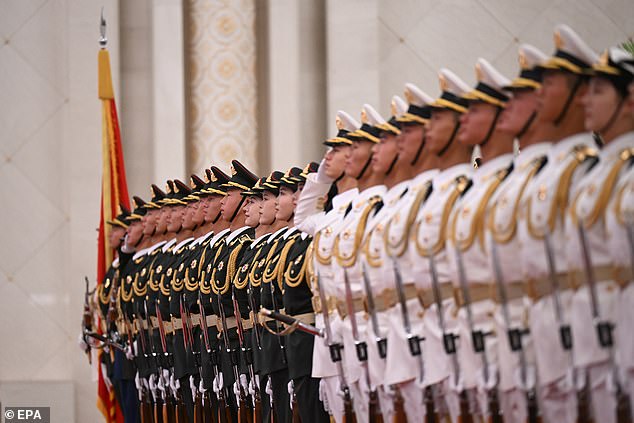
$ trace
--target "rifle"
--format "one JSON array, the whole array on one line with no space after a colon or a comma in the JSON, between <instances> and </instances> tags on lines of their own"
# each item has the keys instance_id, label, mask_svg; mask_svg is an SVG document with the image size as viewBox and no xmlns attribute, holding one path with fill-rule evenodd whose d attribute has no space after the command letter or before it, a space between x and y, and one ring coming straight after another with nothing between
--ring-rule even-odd
<instances>
[{"instance_id":1,"label":"rifle","mask_svg":"<svg viewBox=\"0 0 634 423\"><path fill-rule=\"evenodd\" d=\"M165 389L163 392L163 402L162 409L163 423L167 422L171 423L175 420L174 411L174 405L170 400L167 394L169 383L169 379L165 379L163 372L160 372L159 376L163 383ZM165 331L161 313L158 302L155 305L155 311L158 322L158 327L161 344L163 359L163 366L169 368L171 367L170 356L167 347Z\"/></svg>"},{"instance_id":2,"label":"rifle","mask_svg":"<svg viewBox=\"0 0 634 423\"><path fill-rule=\"evenodd\" d=\"M88 358L89 364L92 364L91 347L86 335L92 331L93 321L92 309L91 311L89 296L90 298L89 282L88 277L85 276L85 285L84 304L83 308L82 329L83 339L86 344L85 352Z\"/></svg>"},{"instance_id":3,"label":"rifle","mask_svg":"<svg viewBox=\"0 0 634 423\"><path fill-rule=\"evenodd\" d=\"M517 353L520 363L520 375L522 388L525 392L527 407L527 419L528 423L537 423L542 421L539 415L536 390L534 385L528 387L528 366L524 349L522 337L529 333L528 329L524 329L512 328L510 314L508 308L508 298L503 274L499 263L499 259L497 249L497 245L490 232L487 232L491 249L491 257L493 265L493 272L498 294L500 300L503 318L507 331L508 340L511 351Z\"/></svg>"},{"instance_id":4,"label":"rifle","mask_svg":"<svg viewBox=\"0 0 634 423\"><path fill-rule=\"evenodd\" d=\"M381 333L377 316L373 293L367 274L367 269L364 263L362 271L364 286L366 293L367 305L373 332L375 337L375 341L377 345L378 352L381 359L385 359L387 352L387 339Z\"/></svg>"},{"instance_id":5,"label":"rifle","mask_svg":"<svg viewBox=\"0 0 634 423\"><path fill-rule=\"evenodd\" d=\"M326 337L328 344L331 359L336 365L338 375L341 389L343 393L344 403L344 423L356 423L356 415L354 411L352 398L351 397L349 387L346 380L341 360L342 360L341 350L344 346L339 343L334 343L330 324L327 299L321 281L319 272L316 278L324 324Z\"/></svg>"},{"instance_id":6,"label":"rifle","mask_svg":"<svg viewBox=\"0 0 634 423\"><path fill-rule=\"evenodd\" d=\"M361 340L359 335L353 301L352 292L348 276L347 268L343 267L344 275L345 297L348 314L350 321L353 339L354 339L357 357L363 370L367 385L370 391L369 396L369 418L371 423L382 423L383 419L381 413L379 400L376 388L372 386L367 362L368 359L367 346L366 342Z\"/></svg>"},{"instance_id":7,"label":"rifle","mask_svg":"<svg viewBox=\"0 0 634 423\"><path fill-rule=\"evenodd\" d=\"M253 327L254 339L258 352L262 350L259 330L260 326L255 300L253 293L253 289L250 278L248 278L247 297L251 311L249 315ZM259 390L258 384L256 379L252 379L252 383L254 384L254 391L256 391L256 396L254 399L253 418L254 422L260 422L262 419L262 415L261 394Z\"/></svg>"},{"instance_id":8,"label":"rifle","mask_svg":"<svg viewBox=\"0 0 634 423\"><path fill-rule=\"evenodd\" d=\"M631 422L632 416L629 395L624 391L619 378L619 373L617 364L616 364L612 332L614 328L614 324L601 318L601 316L596 288L596 282L588 242L583 223L580 221L577 226L582 249L582 256L586 278L586 282L590 296L590 303L592 316L597 332L597 336L600 346L608 351L610 364L612 369L613 382L616 389L615 396L617 404L616 415L616 421L619 423L626 423Z\"/></svg>"},{"instance_id":9,"label":"rifle","mask_svg":"<svg viewBox=\"0 0 634 423\"><path fill-rule=\"evenodd\" d=\"M559 328L560 342L564 351L567 352L569 366L572 376L572 382L576 388L578 376L574 363L572 346L573 342L572 333L570 325L564 321L560 295L559 282L557 278L557 272L555 264L554 253L550 233L546 229L543 239L545 250L550 281L553 288L553 306L555 315ZM584 380L582 388L576 390L577 402L577 423L591 423L590 416L589 389L587 380Z\"/></svg>"},{"instance_id":10,"label":"rifle","mask_svg":"<svg viewBox=\"0 0 634 423\"><path fill-rule=\"evenodd\" d=\"M305 333L318 337L325 337L324 330L303 322L300 320L288 315L271 310L262 307L259 312L263 317L267 317L280 322L287 325L294 330L295 329L299 330ZM285 329L279 335L290 333L289 329Z\"/></svg>"},{"instance_id":11,"label":"rifle","mask_svg":"<svg viewBox=\"0 0 634 423\"><path fill-rule=\"evenodd\" d=\"M207 353L210 358L216 380L218 380L220 372L218 366L218 361L216 351L212 350L209 338L206 317L206 313L202 301L202 297L200 291L198 293L198 300L204 344ZM221 387L218 393L218 400L219 404L217 412L217 421L231 423L231 415L229 406L227 403L225 395L224 387ZM206 402L210 404L210 401Z\"/></svg>"},{"instance_id":12,"label":"rifle","mask_svg":"<svg viewBox=\"0 0 634 423\"><path fill-rule=\"evenodd\" d=\"M434 299L437 309L439 325L443 336L443 343L446 354L450 357L454 373L454 385L458 386L460 375L460 369L456 352L456 345L455 341L458 336L447 332L444 317L444 311L435 260L435 256L431 247L428 250L430 272L432 280L432 287ZM473 423L473 417L470 412L468 398L464 389L459 392L460 406L460 413L459 420L463 423Z\"/></svg>"},{"instance_id":13,"label":"rifle","mask_svg":"<svg viewBox=\"0 0 634 423\"><path fill-rule=\"evenodd\" d=\"M225 352L229 355L231 361L235 382L238 388L238 396L239 410L238 417L239 423L243 423L246 422L247 415L246 406L246 395L240 381L240 376L238 364L239 357L237 351L231 348L225 312L220 291L218 291L217 298L220 314L222 326L222 336L225 348ZM239 314L238 316L234 316L237 320L241 318Z\"/></svg>"},{"instance_id":14,"label":"rifle","mask_svg":"<svg viewBox=\"0 0 634 423\"><path fill-rule=\"evenodd\" d=\"M412 333L411 325L404 287L399 267L395 257L391 256L395 280L397 294L401 311L401 316L406 334L411 355L416 358L419 372L419 382L423 383L424 377L424 366L420 344L424 339ZM433 397L430 397L430 387L426 387L423 399L426 406L426 420L434 423L437 419L433 404ZM395 408L402 405L402 397L399 403L395 400ZM431 403L428 399L431 398ZM398 420L400 421L407 421L406 420Z\"/></svg>"},{"instance_id":15,"label":"rifle","mask_svg":"<svg viewBox=\"0 0 634 423\"><path fill-rule=\"evenodd\" d=\"M184 304L183 295L180 295L179 300L179 307L180 311L183 335L183 340L185 355L187 351L191 352L200 375L202 376L202 367L200 357L194 349L192 329L191 321L188 308ZM202 402L201 393L197 392L194 401L194 423L198 423L202 421Z\"/></svg>"},{"instance_id":16,"label":"rifle","mask_svg":"<svg viewBox=\"0 0 634 423\"><path fill-rule=\"evenodd\" d=\"M235 286L232 284L232 293L231 295L234 314L236 321L236 328L238 337L239 345L245 359L251 380L255 380L256 375L253 366L253 357L251 348L248 348L244 339L244 329L242 325L242 319L238 303L235 294ZM251 421L253 420L252 414L246 403L246 395L241 396L238 411L240 422ZM257 384L254 384L255 396L254 400L260 401L260 393ZM241 384L240 380L236 380L239 386Z\"/></svg>"},{"instance_id":17,"label":"rifle","mask_svg":"<svg viewBox=\"0 0 634 423\"><path fill-rule=\"evenodd\" d=\"M149 355L144 334L143 323L138 302L135 305L135 318L138 328L138 337L140 341L142 355L147 363L149 359ZM153 413L152 410L151 397L148 392L141 385L141 393L142 400L140 404L141 410L141 417L143 422L152 422Z\"/></svg>"},{"instance_id":18,"label":"rifle","mask_svg":"<svg viewBox=\"0 0 634 423\"><path fill-rule=\"evenodd\" d=\"M467 316L467 320L472 340L472 346L475 353L480 354L483 366L483 375L485 387L489 385L490 378L496 376L490 374L490 366L486 349L486 337L492 333L485 333L480 330L476 330L473 318L473 312L471 306L470 292L467 283L463 260L462 259L462 253L459 245L456 245L454 249L456 256L459 283ZM490 423L502 423L502 417L500 414L500 407L497 392L497 380L496 385L487 391L487 398L489 417Z\"/></svg>"},{"instance_id":19,"label":"rifle","mask_svg":"<svg viewBox=\"0 0 634 423\"><path fill-rule=\"evenodd\" d=\"M150 316L147 305L147 299L144 303L144 309L147 322L148 326L147 333L149 341L150 347L150 352L153 359L157 368L158 377L162 377L163 371L163 367L159 359L154 342L154 327L151 322ZM165 395L161 398L156 398L154 406L154 418L156 422L160 421L159 417L164 406L165 400Z\"/></svg>"}]
</instances>

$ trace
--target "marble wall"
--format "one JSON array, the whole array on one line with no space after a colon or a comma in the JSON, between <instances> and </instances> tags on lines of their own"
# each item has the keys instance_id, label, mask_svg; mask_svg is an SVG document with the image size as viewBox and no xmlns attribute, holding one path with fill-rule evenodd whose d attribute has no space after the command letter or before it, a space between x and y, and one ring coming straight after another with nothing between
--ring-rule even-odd
<instances>
[{"instance_id":1,"label":"marble wall","mask_svg":"<svg viewBox=\"0 0 634 423\"><path fill-rule=\"evenodd\" d=\"M449 67L469 84L476 83L473 67L478 57L484 57L510 78L517 73L517 47L522 43L530 43L548 53L553 51L552 31L556 23L566 23L574 29L597 51L630 38L634 38L634 15L631 11L631 2L627 0L423 0L327 0L328 46L328 115L332 116L339 107L353 112L364 102L369 102L387 117L392 94L402 95L404 82L413 82L433 97L439 93L437 73L441 67Z\"/></svg>"}]
</instances>

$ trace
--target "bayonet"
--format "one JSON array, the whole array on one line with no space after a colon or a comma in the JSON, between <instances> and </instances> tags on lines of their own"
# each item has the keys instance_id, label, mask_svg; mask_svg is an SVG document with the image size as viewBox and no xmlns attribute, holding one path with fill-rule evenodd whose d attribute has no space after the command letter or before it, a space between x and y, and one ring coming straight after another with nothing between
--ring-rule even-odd
<instances>
[{"instance_id":1,"label":"bayonet","mask_svg":"<svg viewBox=\"0 0 634 423\"><path fill-rule=\"evenodd\" d=\"M504 323L506 327L509 345L511 351L518 354L520 365L520 376L522 388L525 392L527 404L527 419L528 423L537 423L539 420L539 415L536 391L534 384L529 385L528 372L528 366L526 357L526 353L523 347L523 341L522 336L526 335L530 332L526 329L512 328L510 313L508 307L508 298L506 290L505 281L500 265L497 248L497 244L490 232L487 232L487 236L491 249L491 256L493 272L494 277L501 306Z\"/></svg>"},{"instance_id":2,"label":"bayonet","mask_svg":"<svg viewBox=\"0 0 634 423\"><path fill-rule=\"evenodd\" d=\"M454 385L458 388L460 379L460 368L456 352L456 339L458 336L447 331L444 315L444 308L443 303L435 260L435 256L431 246L428 250L429 265L432 282L432 289L437 311L438 322L443 338L443 344L445 352L450 358L454 373ZM466 423L473 421L472 416L469 410L469 405L465 390L463 389L459 392L460 402L460 416L462 421Z\"/></svg>"},{"instance_id":3,"label":"bayonet","mask_svg":"<svg viewBox=\"0 0 634 423\"><path fill-rule=\"evenodd\" d=\"M618 423L631 421L631 406L629 395L625 393L620 382L618 365L616 363L612 332L615 326L609 321L602 319L599 303L595 277L588 240L585 230L581 221L577 225L582 254L582 256L586 278L586 282L590 296L591 311L597 332L597 336L600 346L608 351L613 381L616 387L615 396L617 403L616 417Z\"/></svg>"},{"instance_id":4,"label":"bayonet","mask_svg":"<svg viewBox=\"0 0 634 423\"><path fill-rule=\"evenodd\" d=\"M373 292L367 274L367 269L364 263L362 272L364 285L366 293L367 305L369 315L379 355L382 360L387 356L387 340L381 332L376 311L376 307Z\"/></svg>"},{"instance_id":5,"label":"bayonet","mask_svg":"<svg viewBox=\"0 0 634 423\"><path fill-rule=\"evenodd\" d=\"M341 351L344 346L340 343L335 343L333 337L330 323L328 305L324 289L318 272L316 279L320 301L320 307L323 318L326 338L330 354L331 360L336 365L340 388L343 394L344 400L344 406L345 422L350 423L356 421L356 417L353 406L353 402L347 382L342 364L342 355Z\"/></svg>"},{"instance_id":6,"label":"bayonet","mask_svg":"<svg viewBox=\"0 0 634 423\"><path fill-rule=\"evenodd\" d=\"M486 347L486 338L490 333L486 333L480 330L476 329L473 317L472 303L466 277L462 256L462 252L459 245L456 245L454 249L456 257L456 261L458 273L458 277L468 324L471 335L473 351L481 356L483 367L483 377L485 386L489 386L490 378L496 376L490 374L490 367ZM489 411L493 423L501 423L502 419L500 413L499 404L497 396L497 381L495 385L487 391Z\"/></svg>"},{"instance_id":7,"label":"bayonet","mask_svg":"<svg viewBox=\"0 0 634 423\"><path fill-rule=\"evenodd\" d=\"M370 401L369 404L369 414L370 422L375 422L375 419L380 416L381 412L378 403L378 395L375 387L371 383L367 360L368 360L367 343L360 339L357 323L352 292L348 275L347 268L344 267L345 300L347 308L348 316L350 321L352 334L355 345L356 354L364 373L366 383L369 390Z\"/></svg>"},{"instance_id":8,"label":"bayonet","mask_svg":"<svg viewBox=\"0 0 634 423\"><path fill-rule=\"evenodd\" d=\"M324 337L325 335L324 330L303 322L291 316L271 310L262 307L259 312L263 317L267 317L275 320L308 334L318 337ZM283 332L291 333L285 329Z\"/></svg>"},{"instance_id":9,"label":"bayonet","mask_svg":"<svg viewBox=\"0 0 634 423\"><path fill-rule=\"evenodd\" d=\"M101 10L100 23L100 36L99 43L101 48L105 48L107 44L106 29L106 21L104 15L104 9L102 6Z\"/></svg>"}]
</instances>

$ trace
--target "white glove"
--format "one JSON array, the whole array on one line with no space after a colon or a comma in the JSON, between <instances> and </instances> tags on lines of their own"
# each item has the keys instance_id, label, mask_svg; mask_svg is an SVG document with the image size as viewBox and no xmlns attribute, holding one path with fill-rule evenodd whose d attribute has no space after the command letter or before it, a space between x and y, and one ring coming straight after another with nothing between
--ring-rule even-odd
<instances>
[{"instance_id":1,"label":"white glove","mask_svg":"<svg viewBox=\"0 0 634 423\"><path fill-rule=\"evenodd\" d=\"M259 378L256 374L254 378L250 380L248 387L248 391L250 396L254 398L255 398L256 389L256 385L259 391L260 387L260 383Z\"/></svg>"},{"instance_id":2,"label":"white glove","mask_svg":"<svg viewBox=\"0 0 634 423\"><path fill-rule=\"evenodd\" d=\"M198 390L197 392L197 387L195 383L194 377L190 375L189 380L190 387L192 394L192 398L195 400Z\"/></svg>"},{"instance_id":3,"label":"white glove","mask_svg":"<svg viewBox=\"0 0 634 423\"><path fill-rule=\"evenodd\" d=\"M109 378L107 374L107 372L105 366L102 365L98 367L100 367L100 371L105 384L106 384L108 391L111 391L112 389L112 383Z\"/></svg>"},{"instance_id":4,"label":"white glove","mask_svg":"<svg viewBox=\"0 0 634 423\"><path fill-rule=\"evenodd\" d=\"M223 378L222 373L218 373L217 377L214 378L213 385L213 390L217 396L222 389L223 387Z\"/></svg>"},{"instance_id":5,"label":"white glove","mask_svg":"<svg viewBox=\"0 0 634 423\"><path fill-rule=\"evenodd\" d=\"M325 411L329 414L332 414L329 405L328 400L327 389L327 385L324 379L321 379L319 383L319 399L322 403Z\"/></svg>"},{"instance_id":6,"label":"white glove","mask_svg":"<svg viewBox=\"0 0 634 423\"><path fill-rule=\"evenodd\" d=\"M457 382L454 375L452 374L451 373L448 379L448 387L456 392L462 392L464 387L464 383L462 375L459 376Z\"/></svg>"},{"instance_id":7,"label":"white glove","mask_svg":"<svg viewBox=\"0 0 634 423\"><path fill-rule=\"evenodd\" d=\"M142 401L142 384L141 379L138 372L137 372L135 376L135 384L137 391L139 399L139 401Z\"/></svg>"},{"instance_id":8,"label":"white glove","mask_svg":"<svg viewBox=\"0 0 634 423\"><path fill-rule=\"evenodd\" d=\"M162 369L162 377L158 377L157 388L162 392L162 396L166 396L167 392L166 391L167 387L165 385L165 380L169 381L169 371L164 369L163 371Z\"/></svg>"},{"instance_id":9,"label":"white glove","mask_svg":"<svg viewBox=\"0 0 634 423\"><path fill-rule=\"evenodd\" d=\"M82 352L87 352L89 348L89 346L85 341L83 336L81 333L78 335L78 339L77 341L78 345Z\"/></svg>"},{"instance_id":10,"label":"white glove","mask_svg":"<svg viewBox=\"0 0 634 423\"><path fill-rule=\"evenodd\" d=\"M135 252L135 251L134 247L129 245L128 240L128 234L127 232L124 236L121 248L121 251L127 254L129 254Z\"/></svg>"},{"instance_id":11,"label":"white glove","mask_svg":"<svg viewBox=\"0 0 634 423\"><path fill-rule=\"evenodd\" d=\"M294 383L293 380L290 380L287 385L287 390L289 394L289 402L290 408L292 411L293 407L294 387Z\"/></svg>"},{"instance_id":12,"label":"white glove","mask_svg":"<svg viewBox=\"0 0 634 423\"><path fill-rule=\"evenodd\" d=\"M198 390L202 395L203 393L203 400L204 398L204 394L207 390L204 386L204 382L202 378L201 378L198 386Z\"/></svg>"},{"instance_id":13,"label":"white glove","mask_svg":"<svg viewBox=\"0 0 634 423\"><path fill-rule=\"evenodd\" d=\"M270 375L267 380L267 385L266 383L265 391L269 397L270 402L270 406L273 407L273 393L271 380Z\"/></svg>"},{"instance_id":14,"label":"white glove","mask_svg":"<svg viewBox=\"0 0 634 423\"><path fill-rule=\"evenodd\" d=\"M152 394L154 401L155 403L158 397L157 374L151 374L149 380L149 388Z\"/></svg>"},{"instance_id":15,"label":"white glove","mask_svg":"<svg viewBox=\"0 0 634 423\"><path fill-rule=\"evenodd\" d=\"M489 370L488 381L485 377L484 372L484 368L480 369L477 373L476 378L476 383L479 390L487 392L491 390L497 385L497 381L498 369L496 363L489 363Z\"/></svg>"},{"instance_id":16,"label":"white glove","mask_svg":"<svg viewBox=\"0 0 634 423\"><path fill-rule=\"evenodd\" d=\"M243 391L247 392L248 390L248 382L247 378L245 374L240 374L239 377L239 382L241 386ZM237 399L239 399L240 395L240 389L238 386L238 382L237 380L234 384L233 389Z\"/></svg>"},{"instance_id":17,"label":"white glove","mask_svg":"<svg viewBox=\"0 0 634 423\"><path fill-rule=\"evenodd\" d=\"M325 159L322 159L319 165L319 166L316 177L316 181L320 183L327 184L331 183L335 180L333 178L329 177L326 173Z\"/></svg>"},{"instance_id":18,"label":"white glove","mask_svg":"<svg viewBox=\"0 0 634 423\"><path fill-rule=\"evenodd\" d=\"M523 381L520 367L516 368L514 374L514 378L516 386L520 387L521 390L526 391L530 390L535 386L536 382L536 374L535 367L531 365L527 365L526 372L526 381Z\"/></svg>"},{"instance_id":19,"label":"white glove","mask_svg":"<svg viewBox=\"0 0 634 423\"><path fill-rule=\"evenodd\" d=\"M178 389L180 388L180 383L178 379L174 377L174 374L171 374L170 377L170 388L174 397L177 397L178 393Z\"/></svg>"}]
</instances>

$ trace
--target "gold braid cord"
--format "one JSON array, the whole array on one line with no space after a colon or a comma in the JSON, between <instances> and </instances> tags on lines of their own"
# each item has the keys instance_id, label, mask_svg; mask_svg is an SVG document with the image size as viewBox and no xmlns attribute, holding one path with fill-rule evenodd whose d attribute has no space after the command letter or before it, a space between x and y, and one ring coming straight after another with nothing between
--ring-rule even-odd
<instances>
[{"instance_id":1,"label":"gold braid cord","mask_svg":"<svg viewBox=\"0 0 634 423\"><path fill-rule=\"evenodd\" d=\"M597 154L595 150L585 146L578 146L574 148L575 155L574 160L566 167L560 176L554 198L551 204L547 222L549 230L554 231L556 220L564 217L566 209L568 205L568 195L573 175L578 166L589 158L594 158ZM527 228L532 237L536 239L543 239L544 234L538 231L533 224L531 217L532 202L532 198L528 198L527 203Z\"/></svg>"},{"instance_id":2,"label":"gold braid cord","mask_svg":"<svg viewBox=\"0 0 634 423\"><path fill-rule=\"evenodd\" d=\"M437 242L432 248L432 254L436 254L444 248L447 226L450 214L453 207L459 196L465 191L468 186L468 179L464 176L459 176L454 182L454 188L447 200L441 216L441 225L439 229L439 233ZM416 250L421 257L427 257L429 254L428 249L420 243L417 236L420 228L420 220L415 224L415 228L411 236L415 242Z\"/></svg>"},{"instance_id":3,"label":"gold braid cord","mask_svg":"<svg viewBox=\"0 0 634 423\"><path fill-rule=\"evenodd\" d=\"M327 229L322 229L323 230L316 233L318 234L315 235L313 243L317 246L314 248L315 252L315 257L319 263L325 266L329 265L331 264L332 254L324 255L321 253L318 247L322 236L322 231Z\"/></svg>"},{"instance_id":4,"label":"gold braid cord","mask_svg":"<svg viewBox=\"0 0 634 423\"><path fill-rule=\"evenodd\" d=\"M540 158L535 160L531 163L532 167L528 173L526 178L522 184L513 205L513 210L509 225L505 228L497 228L495 224L495 216L498 205L497 202L493 204L488 215L488 219L487 226L491 233L494 240L499 244L507 244L516 234L519 206L521 200L526 187L530 181L535 175L543 163L544 158Z\"/></svg>"},{"instance_id":5,"label":"gold braid cord","mask_svg":"<svg viewBox=\"0 0 634 423\"><path fill-rule=\"evenodd\" d=\"M495 191L508 174L509 173L508 168L500 171L496 172L495 178L486 190L472 217L468 235L466 239L462 240L458 240L456 237L456 227L458 219L460 215L460 210L456 210L451 227L450 236L453 243L455 245L462 251L468 250L472 245L477 236L481 247L484 251L484 215L488 202Z\"/></svg>"},{"instance_id":6,"label":"gold braid cord","mask_svg":"<svg viewBox=\"0 0 634 423\"><path fill-rule=\"evenodd\" d=\"M239 243L236 247L230 254L226 272L225 277L224 283L220 286L217 281L215 277L216 272L217 268L213 270L211 280L212 287L214 294L224 295L228 290L233 277L235 274L235 265L239 254L243 247L243 243Z\"/></svg>"},{"instance_id":7,"label":"gold braid cord","mask_svg":"<svg viewBox=\"0 0 634 423\"><path fill-rule=\"evenodd\" d=\"M282 293L284 292L284 275L286 267L286 263L287 257L292 247L296 241L296 237L289 239L288 238L287 242L282 249L279 260L276 266L276 278L278 286Z\"/></svg>"},{"instance_id":8,"label":"gold braid cord","mask_svg":"<svg viewBox=\"0 0 634 423\"><path fill-rule=\"evenodd\" d=\"M387 224L384 234L384 244L389 255L393 257L401 257L405 252L407 248L411 230L414 225L414 222L418 212L423 202L427 197L433 183L429 180L419 191L416 195L415 199L410 208L406 220L403 233L400 239L396 242L391 242L389 236L393 217Z\"/></svg>"},{"instance_id":9,"label":"gold braid cord","mask_svg":"<svg viewBox=\"0 0 634 423\"><path fill-rule=\"evenodd\" d=\"M335 255L340 266L348 268L353 266L356 263L358 250L362 241L368 219L370 214L374 209L377 203L381 202L380 198L375 196L368 200L368 204L362 212L355 232L353 250L350 254L345 255L339 250L339 243L341 234L338 234L334 241L333 254Z\"/></svg>"}]
</instances>

